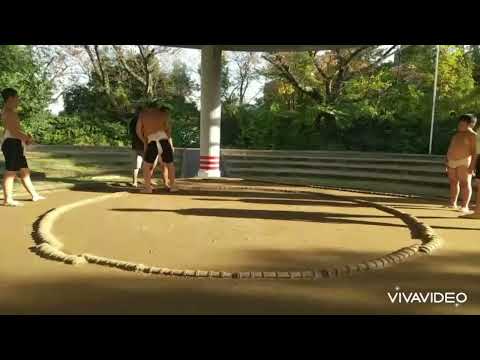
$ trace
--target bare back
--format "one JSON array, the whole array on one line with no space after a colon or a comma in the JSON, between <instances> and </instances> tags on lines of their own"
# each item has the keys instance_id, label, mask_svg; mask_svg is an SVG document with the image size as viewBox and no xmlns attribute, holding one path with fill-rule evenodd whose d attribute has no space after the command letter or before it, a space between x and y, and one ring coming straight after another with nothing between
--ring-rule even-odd
<instances>
[{"instance_id":1,"label":"bare back","mask_svg":"<svg viewBox=\"0 0 480 360\"><path fill-rule=\"evenodd\" d=\"M475 150L476 134L472 131L459 131L454 135L452 139L448 150L447 155L448 160L459 160L463 159L468 158L475 155Z\"/></svg>"},{"instance_id":2,"label":"bare back","mask_svg":"<svg viewBox=\"0 0 480 360\"><path fill-rule=\"evenodd\" d=\"M148 109L141 112L139 118L139 125L141 128L141 132L143 136L143 139L147 139L149 135L153 134L159 131L164 131L169 138L171 136L171 132L167 114L166 113L156 109Z\"/></svg>"}]
</instances>

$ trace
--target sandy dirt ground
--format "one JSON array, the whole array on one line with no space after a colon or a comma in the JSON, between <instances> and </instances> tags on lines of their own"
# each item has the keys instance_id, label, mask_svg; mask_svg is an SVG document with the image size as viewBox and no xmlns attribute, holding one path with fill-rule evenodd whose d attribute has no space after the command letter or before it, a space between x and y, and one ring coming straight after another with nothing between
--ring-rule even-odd
<instances>
[{"instance_id":1,"label":"sandy dirt ground","mask_svg":"<svg viewBox=\"0 0 480 360\"><path fill-rule=\"evenodd\" d=\"M371 259L419 242L410 238L410 232L402 221L389 214L352 202L358 198L390 205L414 215L434 228L445 240L445 245L432 255L419 257L391 268L328 280L261 280L172 278L128 272L95 265L73 266L41 258L28 249L33 246L32 225L41 215L53 208L85 199L105 195L107 188L76 188L48 193L48 200L39 203L25 202L25 208L0 208L0 217L2 225L0 259L0 314L480 314L480 221L458 219L458 214L442 208L442 204L420 199L411 199L327 190L316 190L316 194L281 193L270 190L271 185L229 181L222 184L226 189L216 190L217 183L209 182L202 191L189 189L189 185L200 186L195 182L182 181L180 193L144 195L133 193L71 210L55 222L54 233L65 245L65 250L71 253L87 253L163 267L229 271L307 270L331 265L355 263ZM453 291L468 294L468 302L457 307L450 304L392 304L386 293L394 292L395 286L406 292ZM241 190L238 185L255 185L255 189Z\"/></svg>"}]
</instances>

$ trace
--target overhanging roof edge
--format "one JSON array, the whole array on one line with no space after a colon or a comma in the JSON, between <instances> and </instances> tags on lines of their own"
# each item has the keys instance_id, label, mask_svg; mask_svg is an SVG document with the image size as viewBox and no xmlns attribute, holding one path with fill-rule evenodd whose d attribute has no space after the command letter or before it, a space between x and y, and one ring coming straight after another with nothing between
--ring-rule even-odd
<instances>
[{"instance_id":1,"label":"overhanging roof edge","mask_svg":"<svg viewBox=\"0 0 480 360\"><path fill-rule=\"evenodd\" d=\"M274 45L215 45L223 50L228 51L253 51L259 52L282 51L296 51L319 50L329 50L343 48L353 48L360 47L368 45L357 45L353 44L347 45L280 45L276 44ZM204 47L210 45L168 45L168 46L184 48L201 49Z\"/></svg>"}]
</instances>

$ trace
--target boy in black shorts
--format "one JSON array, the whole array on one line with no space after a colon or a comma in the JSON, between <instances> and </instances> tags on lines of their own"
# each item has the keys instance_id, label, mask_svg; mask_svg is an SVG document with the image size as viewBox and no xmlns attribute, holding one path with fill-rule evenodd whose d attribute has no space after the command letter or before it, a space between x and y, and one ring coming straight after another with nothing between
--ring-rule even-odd
<instances>
[{"instance_id":1,"label":"boy in black shorts","mask_svg":"<svg viewBox=\"0 0 480 360\"><path fill-rule=\"evenodd\" d=\"M4 206L22 206L23 204L17 201L13 200L13 185L18 171L20 172L20 176L22 183L31 196L33 201L37 201L46 199L37 193L30 179L30 173L25 155L25 145L30 145L33 141L31 136L23 132L20 125L20 120L16 111L20 100L16 90L11 88L7 88L2 91L2 97L4 101L4 106L1 116L5 130L1 149L5 158L5 164L6 170L3 178Z\"/></svg>"}]
</instances>

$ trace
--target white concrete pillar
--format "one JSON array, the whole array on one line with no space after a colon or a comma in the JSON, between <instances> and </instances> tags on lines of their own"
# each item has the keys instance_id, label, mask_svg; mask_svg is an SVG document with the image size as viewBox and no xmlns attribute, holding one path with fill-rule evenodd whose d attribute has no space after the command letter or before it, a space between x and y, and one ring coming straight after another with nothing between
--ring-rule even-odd
<instances>
[{"instance_id":1,"label":"white concrete pillar","mask_svg":"<svg viewBox=\"0 0 480 360\"><path fill-rule=\"evenodd\" d=\"M221 70L222 50L215 46L207 46L202 48L201 59L201 95L200 138L200 169L197 175L202 178L213 178L221 176L220 165L220 142L221 136L220 132L221 116Z\"/></svg>"}]
</instances>

